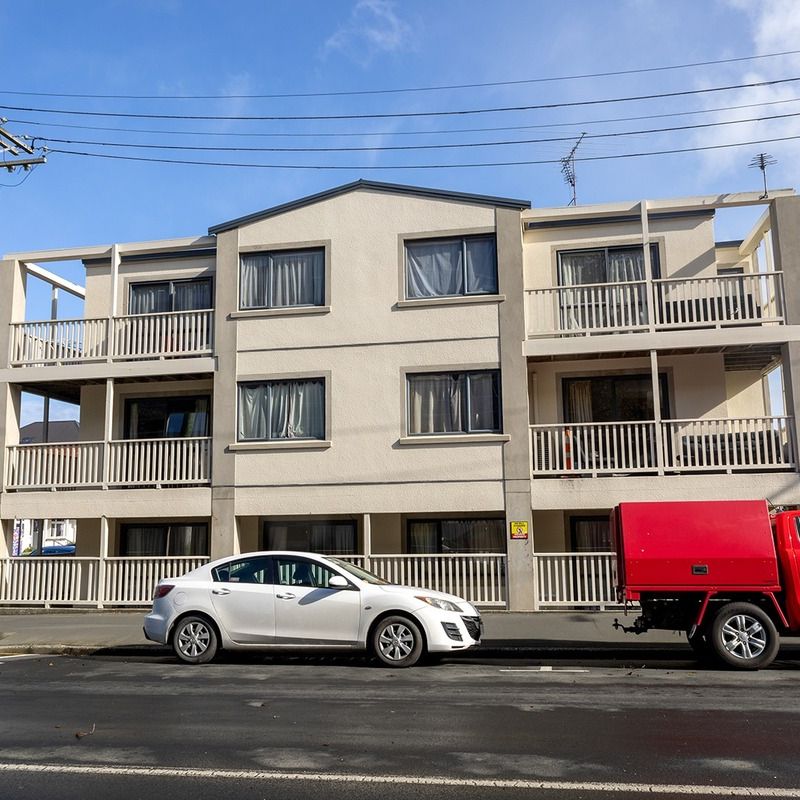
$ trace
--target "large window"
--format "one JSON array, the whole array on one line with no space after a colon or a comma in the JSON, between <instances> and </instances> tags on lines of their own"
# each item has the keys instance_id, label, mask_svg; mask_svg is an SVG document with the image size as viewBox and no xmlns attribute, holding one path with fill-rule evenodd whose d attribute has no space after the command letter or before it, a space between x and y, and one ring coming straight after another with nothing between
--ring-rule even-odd
<instances>
[{"instance_id":1,"label":"large window","mask_svg":"<svg viewBox=\"0 0 800 800\"><path fill-rule=\"evenodd\" d=\"M328 555L351 555L357 553L357 534L355 520L292 520L290 521L265 521L263 527L263 550L280 550L312 552Z\"/></svg>"},{"instance_id":2,"label":"large window","mask_svg":"<svg viewBox=\"0 0 800 800\"><path fill-rule=\"evenodd\" d=\"M129 398L125 402L125 439L133 439L204 437L209 435L210 427L210 398L206 396L166 396L162 397Z\"/></svg>"},{"instance_id":3,"label":"large window","mask_svg":"<svg viewBox=\"0 0 800 800\"><path fill-rule=\"evenodd\" d=\"M497 370L443 373L426 373L407 376L408 394L408 431L410 435L473 433L489 432L498 434L501 430L500 376Z\"/></svg>"},{"instance_id":4,"label":"large window","mask_svg":"<svg viewBox=\"0 0 800 800\"><path fill-rule=\"evenodd\" d=\"M121 552L123 556L132 557L165 556L208 556L208 527L206 523L180 525L176 524L169 525L153 524L126 524L121 527Z\"/></svg>"},{"instance_id":5,"label":"large window","mask_svg":"<svg viewBox=\"0 0 800 800\"><path fill-rule=\"evenodd\" d=\"M612 549L609 516L581 516L570 518L570 535L572 552L582 553L587 552L607 552Z\"/></svg>"},{"instance_id":6,"label":"large window","mask_svg":"<svg viewBox=\"0 0 800 800\"><path fill-rule=\"evenodd\" d=\"M189 280L131 283L129 289L129 314L133 315L181 311L210 309L212 305L211 279L206 278Z\"/></svg>"},{"instance_id":7,"label":"large window","mask_svg":"<svg viewBox=\"0 0 800 800\"><path fill-rule=\"evenodd\" d=\"M563 251L559 253L559 285L564 286L610 283L645 280L644 251L642 245L632 247L613 247L572 251ZM660 278L658 245L651 244L651 266L653 278Z\"/></svg>"},{"instance_id":8,"label":"large window","mask_svg":"<svg viewBox=\"0 0 800 800\"><path fill-rule=\"evenodd\" d=\"M278 308L301 306L320 306L324 304L324 248L245 254L240 257L240 309L251 309Z\"/></svg>"},{"instance_id":9,"label":"large window","mask_svg":"<svg viewBox=\"0 0 800 800\"><path fill-rule=\"evenodd\" d=\"M504 519L489 519L455 519L409 520L407 530L407 548L409 553L505 553Z\"/></svg>"},{"instance_id":10,"label":"large window","mask_svg":"<svg viewBox=\"0 0 800 800\"><path fill-rule=\"evenodd\" d=\"M654 414L652 380L650 374L631 374L625 375L563 379L564 401L564 421L574 423L632 421L653 420ZM662 418L669 418L669 411L666 373L659 374L660 399Z\"/></svg>"},{"instance_id":11,"label":"large window","mask_svg":"<svg viewBox=\"0 0 800 800\"><path fill-rule=\"evenodd\" d=\"M406 295L409 299L468 295L497 294L498 288L495 236L491 235L429 240L409 241L405 243L406 263Z\"/></svg>"},{"instance_id":12,"label":"large window","mask_svg":"<svg viewBox=\"0 0 800 800\"><path fill-rule=\"evenodd\" d=\"M246 383L239 385L239 416L238 441L262 441L296 439L325 439L325 381L321 378L301 380L286 380Z\"/></svg>"}]
</instances>

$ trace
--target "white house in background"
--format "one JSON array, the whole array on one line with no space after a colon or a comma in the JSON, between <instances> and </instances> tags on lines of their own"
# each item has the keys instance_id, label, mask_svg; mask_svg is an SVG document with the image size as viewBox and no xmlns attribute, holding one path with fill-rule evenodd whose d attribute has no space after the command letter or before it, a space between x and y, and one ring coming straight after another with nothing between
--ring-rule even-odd
<instances>
[{"instance_id":1,"label":"white house in background","mask_svg":"<svg viewBox=\"0 0 800 800\"><path fill-rule=\"evenodd\" d=\"M0 603L148 604L155 581L217 556L263 548L311 549L352 559L393 580L432 585L482 604L519 610L572 606L598 607L614 603L606 516L611 505L624 499L769 496L775 502L799 504L793 359L800 332L800 202L787 190L766 201L753 194L532 211L526 201L360 181L221 224L194 238L9 254L0 268L0 404L4 486L0 498ZM81 422L73 442L21 443L18 399L25 390L79 405ZM76 518L77 554L67 560L11 558L13 519ZM34 277L85 299L82 319L25 321L26 282ZM712 224L717 208L762 203L763 219L742 241L715 243ZM85 286L68 283L41 265L79 258L86 268ZM781 366L784 407L764 387L766 375Z\"/></svg>"}]
</instances>

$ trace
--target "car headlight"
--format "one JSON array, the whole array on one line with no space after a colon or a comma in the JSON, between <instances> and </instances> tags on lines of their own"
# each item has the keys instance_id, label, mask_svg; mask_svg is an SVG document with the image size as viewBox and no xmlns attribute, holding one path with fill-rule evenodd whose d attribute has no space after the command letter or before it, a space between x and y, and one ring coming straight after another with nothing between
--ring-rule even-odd
<instances>
[{"instance_id":1,"label":"car headlight","mask_svg":"<svg viewBox=\"0 0 800 800\"><path fill-rule=\"evenodd\" d=\"M450 601L435 597L422 595L420 596L416 596L417 599L441 610L460 613L462 608Z\"/></svg>"}]
</instances>

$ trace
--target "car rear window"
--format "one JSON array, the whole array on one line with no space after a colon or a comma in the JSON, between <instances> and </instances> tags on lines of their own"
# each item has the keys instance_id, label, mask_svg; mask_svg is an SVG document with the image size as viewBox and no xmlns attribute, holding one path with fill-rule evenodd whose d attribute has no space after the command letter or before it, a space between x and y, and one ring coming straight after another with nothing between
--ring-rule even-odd
<instances>
[{"instance_id":1,"label":"car rear window","mask_svg":"<svg viewBox=\"0 0 800 800\"><path fill-rule=\"evenodd\" d=\"M271 563L268 557L255 557L228 562L212 569L212 577L215 582L245 583L256 584L271 584Z\"/></svg>"}]
</instances>

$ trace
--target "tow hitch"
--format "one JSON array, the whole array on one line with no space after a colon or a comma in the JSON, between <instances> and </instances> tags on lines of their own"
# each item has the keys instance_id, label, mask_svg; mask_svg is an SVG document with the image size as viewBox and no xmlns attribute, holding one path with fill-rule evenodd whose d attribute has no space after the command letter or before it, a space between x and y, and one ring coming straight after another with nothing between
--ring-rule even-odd
<instances>
[{"instance_id":1,"label":"tow hitch","mask_svg":"<svg viewBox=\"0 0 800 800\"><path fill-rule=\"evenodd\" d=\"M620 629L626 633L633 633L637 635L647 632L648 628L643 618L639 617L634 620L633 626L622 625L616 617L612 626L616 630Z\"/></svg>"}]
</instances>

